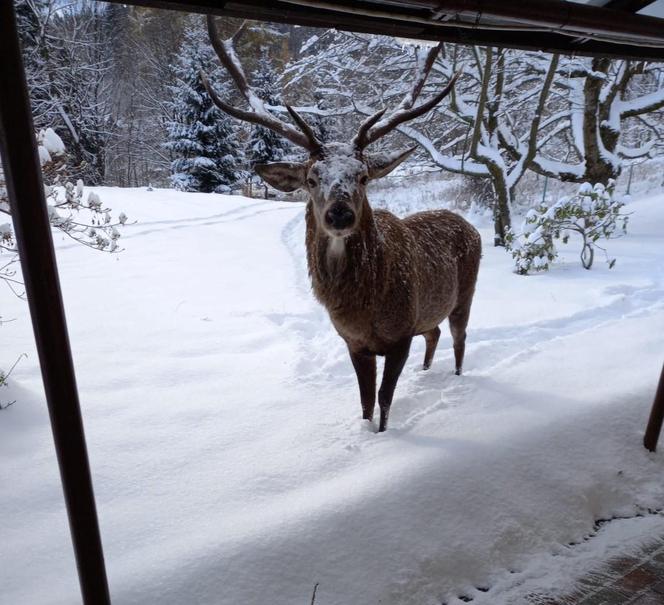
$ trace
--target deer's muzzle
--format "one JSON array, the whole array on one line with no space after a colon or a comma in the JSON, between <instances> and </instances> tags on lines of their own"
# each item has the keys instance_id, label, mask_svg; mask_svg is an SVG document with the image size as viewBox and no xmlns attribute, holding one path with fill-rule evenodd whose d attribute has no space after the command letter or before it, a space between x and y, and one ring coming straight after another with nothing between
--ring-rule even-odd
<instances>
[{"instance_id":1,"label":"deer's muzzle","mask_svg":"<svg viewBox=\"0 0 664 605\"><path fill-rule=\"evenodd\" d=\"M355 213L347 204L338 202L332 205L325 213L325 220L328 226L337 230L343 230L353 225L355 221Z\"/></svg>"}]
</instances>

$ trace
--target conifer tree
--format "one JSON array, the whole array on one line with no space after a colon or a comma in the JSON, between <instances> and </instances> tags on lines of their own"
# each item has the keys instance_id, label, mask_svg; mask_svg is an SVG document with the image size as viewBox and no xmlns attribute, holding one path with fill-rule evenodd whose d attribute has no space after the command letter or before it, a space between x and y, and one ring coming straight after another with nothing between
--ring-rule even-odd
<instances>
[{"instance_id":1,"label":"conifer tree","mask_svg":"<svg viewBox=\"0 0 664 605\"><path fill-rule=\"evenodd\" d=\"M171 87L173 98L170 104L174 118L168 123L168 141L166 145L173 155L171 181L176 188L188 191L211 192L228 192L239 178L239 159L234 126L230 118L214 105L204 89L199 75L201 70L212 73L218 70L216 58L202 28L196 23L188 26L185 31L180 58L174 68L177 84ZM222 78L215 78L215 82L220 82Z\"/></svg>"}]
</instances>

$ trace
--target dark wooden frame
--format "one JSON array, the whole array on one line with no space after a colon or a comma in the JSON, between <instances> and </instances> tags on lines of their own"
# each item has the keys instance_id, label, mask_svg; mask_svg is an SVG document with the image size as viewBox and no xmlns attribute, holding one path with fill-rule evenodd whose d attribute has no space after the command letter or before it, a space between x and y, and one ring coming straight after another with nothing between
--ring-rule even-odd
<instances>
[{"instance_id":1,"label":"dark wooden frame","mask_svg":"<svg viewBox=\"0 0 664 605\"><path fill-rule=\"evenodd\" d=\"M22 271L35 337L74 549L83 601L87 604L107 605L110 599L78 394L44 190L30 106L30 102L20 50L12 0L1 0L0 5L0 56L2 60L0 71L0 148Z\"/></svg>"},{"instance_id":2,"label":"dark wooden frame","mask_svg":"<svg viewBox=\"0 0 664 605\"><path fill-rule=\"evenodd\" d=\"M644 438L644 445L650 452L655 452L664 420L664 366L663 366L652 407Z\"/></svg>"},{"instance_id":3,"label":"dark wooden frame","mask_svg":"<svg viewBox=\"0 0 664 605\"><path fill-rule=\"evenodd\" d=\"M87 605L107 605L110 599L80 407L42 179L12 1L0 0L0 147L22 269L39 357L76 560L83 602ZM435 40L580 54L658 60L664 60L664 21L630 14L654 2L650 0L610 0L594 6L574 5L558 0L397 0L369 1L351 0L317 3L316 7L299 6L285 2L201 0L112 0L130 4L307 25ZM663 368L644 440L645 448L655 450L664 419L664 372ZM582 27L589 20L623 36L633 37L635 42L624 44L584 37L571 38L565 30ZM441 17L428 23L414 23L406 17L416 11L426 15L434 7ZM525 18L530 23L548 24L550 31L537 33L518 31ZM502 28L484 26L482 17L483 10L505 24ZM382 14L359 14L355 11L379 4ZM476 26L454 21L474 15L478 16ZM648 40L649 46L638 45L640 36ZM553 27L551 21L560 17L560 25Z\"/></svg>"},{"instance_id":4,"label":"dark wooden frame","mask_svg":"<svg viewBox=\"0 0 664 605\"><path fill-rule=\"evenodd\" d=\"M276 22L435 41L512 48L569 54L664 61L664 20L630 13L651 4L654 0L610 0L602 5L575 4L564 0L321 0L310 6L288 0L265 1L259 0L130 0L130 4ZM592 25L605 31L605 37L573 35ZM651 47L635 43L639 37L660 41ZM610 37L611 33L628 37L632 42L619 43ZM108 0L115 3L123 0Z\"/></svg>"}]
</instances>

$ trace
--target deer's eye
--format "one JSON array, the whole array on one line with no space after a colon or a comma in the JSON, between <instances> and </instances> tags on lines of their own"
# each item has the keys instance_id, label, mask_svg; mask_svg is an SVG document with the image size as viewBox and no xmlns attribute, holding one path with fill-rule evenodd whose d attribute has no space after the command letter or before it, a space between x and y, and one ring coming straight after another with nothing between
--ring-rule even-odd
<instances>
[{"instance_id":1,"label":"deer's eye","mask_svg":"<svg viewBox=\"0 0 664 605\"><path fill-rule=\"evenodd\" d=\"M360 179L360 184L362 185L366 185L368 182L368 177L367 175L363 175Z\"/></svg>"},{"instance_id":2,"label":"deer's eye","mask_svg":"<svg viewBox=\"0 0 664 605\"><path fill-rule=\"evenodd\" d=\"M317 186L317 182L314 179L310 178L308 179L307 180L307 184L310 188L314 188Z\"/></svg>"}]
</instances>

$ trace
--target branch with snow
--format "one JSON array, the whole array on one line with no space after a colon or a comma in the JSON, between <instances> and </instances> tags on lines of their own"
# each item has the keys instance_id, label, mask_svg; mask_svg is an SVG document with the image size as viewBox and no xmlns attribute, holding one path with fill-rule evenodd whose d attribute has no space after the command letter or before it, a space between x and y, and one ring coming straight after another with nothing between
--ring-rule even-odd
<instances>
[{"instance_id":1,"label":"branch with snow","mask_svg":"<svg viewBox=\"0 0 664 605\"><path fill-rule=\"evenodd\" d=\"M97 193L90 191L86 197L83 181L79 179L75 184L68 181L61 183L59 174L52 184L45 186L45 192L49 221L52 226L79 243L93 249L114 253L120 250L118 241L121 236L120 230L129 219L123 211L114 219L111 209L104 206ZM6 260L0 263L0 280L5 282L15 295L22 297L22 283L16 276L15 264L18 260L18 252L11 222L0 223L0 255L5 255ZM56 175L65 167L65 147L61 139L52 129L48 128L38 134L38 150L43 172L57 167ZM0 212L12 218L8 200L0 200Z\"/></svg>"}]
</instances>

